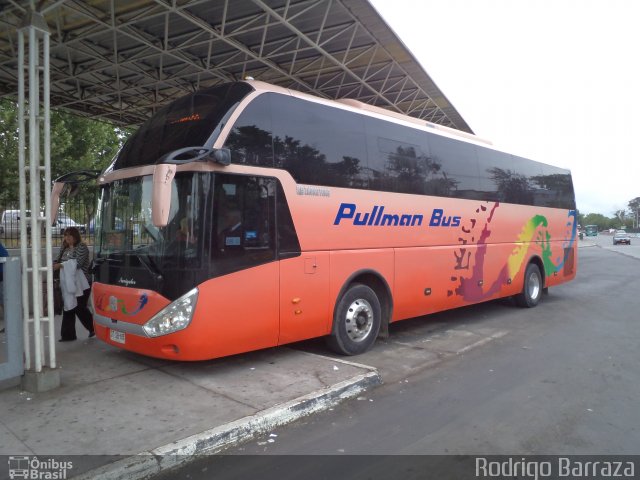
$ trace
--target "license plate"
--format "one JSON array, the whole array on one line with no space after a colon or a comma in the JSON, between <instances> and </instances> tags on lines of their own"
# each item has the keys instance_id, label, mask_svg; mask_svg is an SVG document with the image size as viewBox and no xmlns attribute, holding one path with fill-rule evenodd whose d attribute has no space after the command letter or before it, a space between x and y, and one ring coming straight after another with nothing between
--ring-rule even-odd
<instances>
[{"instance_id":1,"label":"license plate","mask_svg":"<svg viewBox=\"0 0 640 480\"><path fill-rule=\"evenodd\" d=\"M125 333L120 331L110 330L110 339L115 342L123 344L125 343Z\"/></svg>"}]
</instances>

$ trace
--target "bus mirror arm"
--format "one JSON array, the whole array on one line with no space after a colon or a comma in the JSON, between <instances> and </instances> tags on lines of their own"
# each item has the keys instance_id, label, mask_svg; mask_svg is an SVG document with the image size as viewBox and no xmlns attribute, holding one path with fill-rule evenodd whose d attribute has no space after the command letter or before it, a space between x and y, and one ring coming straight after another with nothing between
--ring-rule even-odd
<instances>
[{"instance_id":1,"label":"bus mirror arm","mask_svg":"<svg viewBox=\"0 0 640 480\"><path fill-rule=\"evenodd\" d=\"M51 199L51 219L52 223L55 223L57 216L61 197L70 197L78 193L81 184L95 179L99 176L100 172L99 170L80 170L65 174L55 179L52 187L50 201Z\"/></svg>"},{"instance_id":2,"label":"bus mirror arm","mask_svg":"<svg viewBox=\"0 0 640 480\"><path fill-rule=\"evenodd\" d=\"M231 162L231 157L230 150L226 148L215 149L206 147L185 147L170 152L162 156L156 164L174 164L178 165L192 162L205 161L212 161L227 167Z\"/></svg>"},{"instance_id":3,"label":"bus mirror arm","mask_svg":"<svg viewBox=\"0 0 640 480\"><path fill-rule=\"evenodd\" d=\"M176 171L176 165L163 163L155 165L153 176L152 205L152 222L155 227L163 227L168 224L171 201L171 197L173 181Z\"/></svg>"},{"instance_id":4,"label":"bus mirror arm","mask_svg":"<svg viewBox=\"0 0 640 480\"><path fill-rule=\"evenodd\" d=\"M165 154L161 157L156 164L169 163L175 165L180 165L184 163L197 162L202 162L211 161L225 166L231 164L231 151L227 148L192 147L185 147Z\"/></svg>"},{"instance_id":5,"label":"bus mirror arm","mask_svg":"<svg viewBox=\"0 0 640 480\"><path fill-rule=\"evenodd\" d=\"M205 147L185 147L170 152L160 157L156 164L181 164L205 160L208 156L212 154L212 149Z\"/></svg>"},{"instance_id":6,"label":"bus mirror arm","mask_svg":"<svg viewBox=\"0 0 640 480\"><path fill-rule=\"evenodd\" d=\"M50 205L51 211L51 221L53 224L56 220L59 207L60 203L60 198L66 185L65 183L61 182L54 182L51 192L51 201Z\"/></svg>"}]
</instances>

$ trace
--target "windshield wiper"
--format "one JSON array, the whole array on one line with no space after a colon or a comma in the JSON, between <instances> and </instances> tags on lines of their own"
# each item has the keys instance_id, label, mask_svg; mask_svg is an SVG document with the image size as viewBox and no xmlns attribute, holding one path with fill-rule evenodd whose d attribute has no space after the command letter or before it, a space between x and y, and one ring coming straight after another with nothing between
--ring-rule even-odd
<instances>
[{"instance_id":1,"label":"windshield wiper","mask_svg":"<svg viewBox=\"0 0 640 480\"><path fill-rule=\"evenodd\" d=\"M225 148L216 149L200 146L196 146L192 147L185 147L170 152L160 157L156 164L180 164L199 161L211 161L226 166L230 164L231 160L231 154L229 149Z\"/></svg>"},{"instance_id":2,"label":"windshield wiper","mask_svg":"<svg viewBox=\"0 0 640 480\"><path fill-rule=\"evenodd\" d=\"M185 147L170 152L160 157L157 163L161 163L178 164L202 160L209 156L213 151L213 149L206 147Z\"/></svg>"},{"instance_id":3,"label":"windshield wiper","mask_svg":"<svg viewBox=\"0 0 640 480\"><path fill-rule=\"evenodd\" d=\"M139 249L130 251L130 253L137 257L141 264L151 273L156 276L156 280L161 281L163 280L163 275L160 269L149 254L140 250L146 247L142 247Z\"/></svg>"},{"instance_id":4,"label":"windshield wiper","mask_svg":"<svg viewBox=\"0 0 640 480\"><path fill-rule=\"evenodd\" d=\"M96 256L94 259L94 264L96 265L100 265L106 261L108 263L121 263L125 260L122 258L118 258L114 257L115 253L111 253L106 255L100 256ZM121 253L118 255L122 255Z\"/></svg>"}]
</instances>

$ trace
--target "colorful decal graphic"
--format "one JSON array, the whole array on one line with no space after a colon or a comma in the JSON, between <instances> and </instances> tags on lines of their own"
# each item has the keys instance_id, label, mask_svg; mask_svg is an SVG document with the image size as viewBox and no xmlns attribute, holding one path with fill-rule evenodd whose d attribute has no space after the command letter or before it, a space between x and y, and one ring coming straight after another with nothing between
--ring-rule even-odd
<instances>
[{"instance_id":1,"label":"colorful decal graphic","mask_svg":"<svg viewBox=\"0 0 640 480\"><path fill-rule=\"evenodd\" d=\"M96 309L108 312L117 312L119 311L123 314L129 316L133 316L139 313L148 302L148 294L143 292L138 300L137 307L131 312L127 311L124 300L118 298L113 295L109 296L106 302L106 294L101 294L96 301Z\"/></svg>"},{"instance_id":2,"label":"colorful decal graphic","mask_svg":"<svg viewBox=\"0 0 640 480\"><path fill-rule=\"evenodd\" d=\"M490 285L485 286L484 274L488 240L492 234L491 223L500 204L496 202L490 208L484 203L475 210L477 215L461 227L461 234L458 240L461 245L454 253L454 271L460 271L460 275L451 276L450 280L456 285L447 291L448 296L457 295L462 296L465 301L478 302L491 297L520 272L528 258L527 253L532 246L539 248L539 253L542 259L546 275L560 271L573 253L572 248L575 242L577 227L577 213L574 209L568 212L567 230L564 237L562 254L553 259L551 235L547 229L549 220L542 215L535 215L524 225L516 240L517 244L496 278ZM472 260L467 244L477 245L475 255ZM482 229L478 236L478 230L482 224Z\"/></svg>"}]
</instances>

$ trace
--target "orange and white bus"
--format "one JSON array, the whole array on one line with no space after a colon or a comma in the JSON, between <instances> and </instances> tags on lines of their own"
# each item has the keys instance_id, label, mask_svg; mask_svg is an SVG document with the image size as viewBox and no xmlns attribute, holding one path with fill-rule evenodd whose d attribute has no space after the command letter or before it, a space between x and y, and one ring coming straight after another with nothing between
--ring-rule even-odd
<instances>
[{"instance_id":1,"label":"orange and white bus","mask_svg":"<svg viewBox=\"0 0 640 480\"><path fill-rule=\"evenodd\" d=\"M474 136L350 100L332 101L255 81L242 81L206 89L175 101L158 112L132 135L99 180L101 191L97 221L93 300L96 335L106 343L149 356L180 360L209 359L324 336L338 353L352 355L367 351L392 322L513 295L521 306L535 307L546 289L576 277L576 214L571 172L504 153Z\"/></svg>"}]
</instances>

